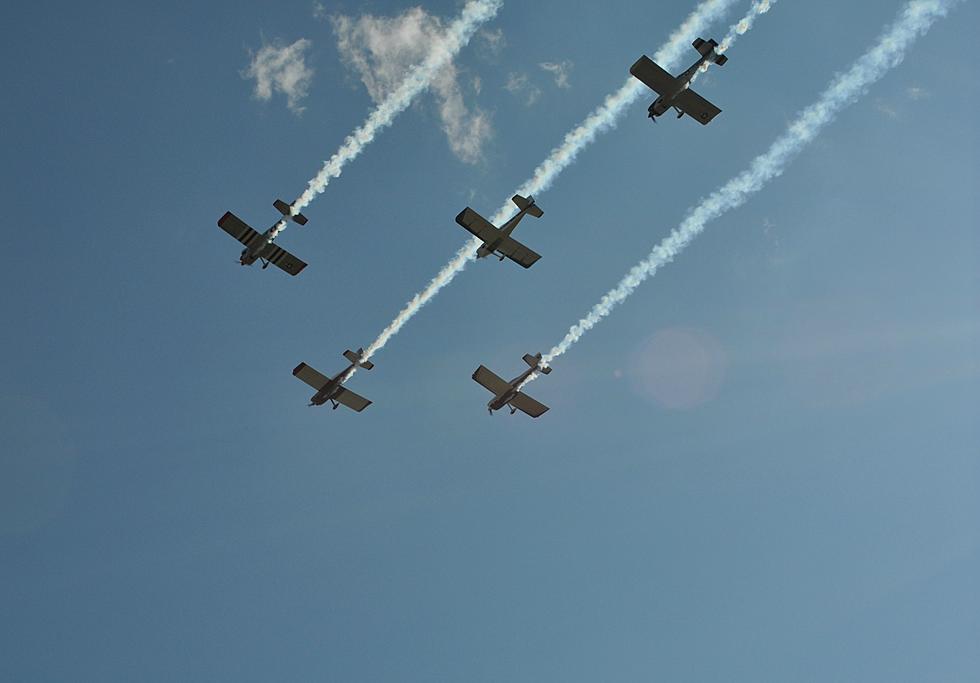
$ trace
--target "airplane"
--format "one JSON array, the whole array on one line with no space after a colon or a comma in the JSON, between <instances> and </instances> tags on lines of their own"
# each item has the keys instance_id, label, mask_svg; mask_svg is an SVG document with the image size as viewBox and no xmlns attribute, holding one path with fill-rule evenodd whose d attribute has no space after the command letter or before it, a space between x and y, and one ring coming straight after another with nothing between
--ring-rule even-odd
<instances>
[{"instance_id":1,"label":"airplane","mask_svg":"<svg viewBox=\"0 0 980 683\"><path fill-rule=\"evenodd\" d=\"M533 418L538 418L550 409L524 393L518 390L533 373L550 374L553 368L541 366L542 356L539 352L536 356L526 355L522 359L531 368L511 381L507 382L482 365L472 374L472 379L494 394L494 398L487 404L491 416L494 411L509 407L512 416L518 409Z\"/></svg>"},{"instance_id":2,"label":"airplane","mask_svg":"<svg viewBox=\"0 0 980 683\"><path fill-rule=\"evenodd\" d=\"M332 402L334 411L342 404L356 412L360 412L371 405L371 401L364 398L342 386L353 373L356 367L370 370L374 368L374 364L369 361L363 360L364 354L363 349L359 349L357 353L347 350L343 355L351 364L342 372L332 378L328 378L306 364L302 363L293 370L292 374L316 390L316 394L311 398L309 406L322 406L328 402Z\"/></svg>"},{"instance_id":3,"label":"airplane","mask_svg":"<svg viewBox=\"0 0 980 683\"><path fill-rule=\"evenodd\" d=\"M273 264L293 276L297 275L308 265L283 249L274 244L273 240L279 226L279 221L263 234L260 234L231 212L226 212L218 222L218 226L246 246L240 256L239 263L243 266L250 266L260 259L263 263L262 270ZM292 220L301 226L306 225L309 220L302 214L291 215L292 206L278 198L274 203L275 208L286 218Z\"/></svg>"},{"instance_id":4,"label":"airplane","mask_svg":"<svg viewBox=\"0 0 980 683\"><path fill-rule=\"evenodd\" d=\"M519 209L518 213L499 229L469 207L465 208L455 219L458 224L484 242L478 250L477 257L482 258L492 255L497 256L502 262L504 258L509 258L525 268L529 268L542 257L510 236L524 217L529 214L534 217L539 218L543 216L543 212L535 203L533 197L526 198L516 194L512 199Z\"/></svg>"},{"instance_id":5,"label":"airplane","mask_svg":"<svg viewBox=\"0 0 980 683\"><path fill-rule=\"evenodd\" d=\"M703 98L690 88L690 83L705 63L713 63L719 66L724 65L728 60L727 56L717 53L718 42L712 40L706 41L699 38L692 43L702 56L691 68L675 78L651 60L645 55L641 56L631 68L629 73L659 94L659 98L648 108L649 116L654 122L671 108L676 110L680 119L687 114L705 126L722 111L719 108Z\"/></svg>"}]
</instances>

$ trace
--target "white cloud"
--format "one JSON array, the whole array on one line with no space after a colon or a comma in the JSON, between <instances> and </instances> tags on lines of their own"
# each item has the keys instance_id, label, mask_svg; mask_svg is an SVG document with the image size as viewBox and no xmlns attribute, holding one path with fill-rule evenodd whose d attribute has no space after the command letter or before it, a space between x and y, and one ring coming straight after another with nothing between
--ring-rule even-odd
<instances>
[{"instance_id":1,"label":"white cloud","mask_svg":"<svg viewBox=\"0 0 980 683\"><path fill-rule=\"evenodd\" d=\"M554 75L555 83L559 88L570 88L569 77L573 66L573 62L565 60L559 63L553 62L548 62L540 63L539 67L543 70Z\"/></svg>"},{"instance_id":2,"label":"white cloud","mask_svg":"<svg viewBox=\"0 0 980 683\"><path fill-rule=\"evenodd\" d=\"M499 56L506 46L507 42L502 29L494 29L484 28L479 32L478 36L481 42L486 48L486 52L488 56L495 57Z\"/></svg>"},{"instance_id":3,"label":"white cloud","mask_svg":"<svg viewBox=\"0 0 980 683\"><path fill-rule=\"evenodd\" d=\"M892 119L897 119L901 116L896 108L886 101L880 98L876 98L874 101L874 106L877 111L886 116Z\"/></svg>"},{"instance_id":4,"label":"white cloud","mask_svg":"<svg viewBox=\"0 0 980 683\"><path fill-rule=\"evenodd\" d=\"M421 8L415 7L396 17L378 17L366 15L356 18L335 15L331 18L341 57L346 64L357 73L375 102L379 102L399 85L412 66L422 61L441 40L445 30L442 20L427 13ZM457 68L451 62L432 82L432 91L437 101L439 114L452 151L464 162L473 163L479 160L484 143L492 136L492 127L488 116L478 108L469 109L465 102Z\"/></svg>"},{"instance_id":5,"label":"white cloud","mask_svg":"<svg viewBox=\"0 0 980 683\"><path fill-rule=\"evenodd\" d=\"M924 99L929 97L930 93L924 88L917 86L911 86L906 89L906 92L909 98L916 101Z\"/></svg>"},{"instance_id":6,"label":"white cloud","mask_svg":"<svg viewBox=\"0 0 980 683\"><path fill-rule=\"evenodd\" d=\"M541 90L531 82L526 73L510 73L504 86L506 90L517 97L522 98L527 106L532 106L537 102L541 95Z\"/></svg>"},{"instance_id":7,"label":"white cloud","mask_svg":"<svg viewBox=\"0 0 980 683\"><path fill-rule=\"evenodd\" d=\"M319 0L314 0L312 7L312 13L314 18L320 20L324 20L328 18L329 14L327 10L325 5Z\"/></svg>"},{"instance_id":8,"label":"white cloud","mask_svg":"<svg viewBox=\"0 0 980 683\"><path fill-rule=\"evenodd\" d=\"M314 71L306 62L307 54L312 45L311 41L303 38L288 46L275 43L263 46L254 56L248 69L242 74L245 79L255 79L254 97L267 102L277 92L286 95L288 107L295 113L300 114L305 109L301 104L308 94Z\"/></svg>"}]
</instances>

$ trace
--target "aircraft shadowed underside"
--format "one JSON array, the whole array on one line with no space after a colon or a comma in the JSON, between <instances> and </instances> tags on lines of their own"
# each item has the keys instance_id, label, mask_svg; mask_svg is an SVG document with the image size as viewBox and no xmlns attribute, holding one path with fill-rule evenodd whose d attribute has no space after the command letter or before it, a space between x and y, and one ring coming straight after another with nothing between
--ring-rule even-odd
<instances>
[{"instance_id":1,"label":"aircraft shadowed underside","mask_svg":"<svg viewBox=\"0 0 980 683\"><path fill-rule=\"evenodd\" d=\"M649 117L654 120L673 107L678 114L678 119L687 114L705 126L722 111L719 108L699 95L690 88L691 81L704 64L711 63L721 66L729 60L715 51L719 44L713 40L706 41L699 38L692 43L702 56L694 65L676 78L644 55L631 67L630 73L658 94L659 98L649 107Z\"/></svg>"}]
</instances>

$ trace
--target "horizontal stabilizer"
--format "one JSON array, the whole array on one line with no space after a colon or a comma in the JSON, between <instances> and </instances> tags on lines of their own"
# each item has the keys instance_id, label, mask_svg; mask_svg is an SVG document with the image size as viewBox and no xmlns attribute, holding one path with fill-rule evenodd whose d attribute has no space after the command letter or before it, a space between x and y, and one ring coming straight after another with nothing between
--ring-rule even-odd
<instances>
[{"instance_id":1,"label":"horizontal stabilizer","mask_svg":"<svg viewBox=\"0 0 980 683\"><path fill-rule=\"evenodd\" d=\"M294 216L292 214L292 209L291 205L287 204L281 199L277 199L274 203L274 207L285 217L289 218L302 227L308 223L308 219L303 214L299 213Z\"/></svg>"},{"instance_id":2,"label":"horizontal stabilizer","mask_svg":"<svg viewBox=\"0 0 980 683\"><path fill-rule=\"evenodd\" d=\"M705 40L701 38L697 38L692 44L695 49L703 56L707 56L718 47L718 43L714 40Z\"/></svg>"},{"instance_id":3,"label":"horizontal stabilizer","mask_svg":"<svg viewBox=\"0 0 980 683\"><path fill-rule=\"evenodd\" d=\"M541 354L534 355L526 354L523 358L524 362L529 366L542 374L546 375L551 374L552 368L545 366L541 366L542 359Z\"/></svg>"},{"instance_id":4,"label":"horizontal stabilizer","mask_svg":"<svg viewBox=\"0 0 980 683\"><path fill-rule=\"evenodd\" d=\"M369 361L361 361L363 350L362 348L358 353L348 350L343 353L345 358L356 366L366 370L371 370L374 368L374 364Z\"/></svg>"},{"instance_id":5,"label":"horizontal stabilizer","mask_svg":"<svg viewBox=\"0 0 980 683\"><path fill-rule=\"evenodd\" d=\"M543 212L535 203L533 197L529 198L526 198L520 195L516 195L511 199L518 207L519 209L524 210L526 209L528 214L536 218L539 218L543 216Z\"/></svg>"},{"instance_id":6,"label":"horizontal stabilizer","mask_svg":"<svg viewBox=\"0 0 980 683\"><path fill-rule=\"evenodd\" d=\"M728 58L717 53L717 49L720 45L714 40L710 40L706 41L698 37L693 43L693 47L704 57L708 57L710 61L719 66L724 65L728 60Z\"/></svg>"}]
</instances>

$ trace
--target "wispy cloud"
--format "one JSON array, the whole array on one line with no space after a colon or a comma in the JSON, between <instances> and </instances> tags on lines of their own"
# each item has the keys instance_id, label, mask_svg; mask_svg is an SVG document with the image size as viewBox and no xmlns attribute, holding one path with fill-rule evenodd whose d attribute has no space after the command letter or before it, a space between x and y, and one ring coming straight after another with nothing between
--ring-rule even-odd
<instances>
[{"instance_id":1,"label":"wispy cloud","mask_svg":"<svg viewBox=\"0 0 980 683\"><path fill-rule=\"evenodd\" d=\"M505 90L522 100L526 106L532 106L539 100L542 93L540 89L530 81L530 79L526 73L510 73L504 86Z\"/></svg>"},{"instance_id":2,"label":"wispy cloud","mask_svg":"<svg viewBox=\"0 0 980 683\"><path fill-rule=\"evenodd\" d=\"M545 62L538 64L541 69L553 75L557 87L565 89L570 87L570 83L569 79L571 71L574 65L571 61L566 60L559 62Z\"/></svg>"},{"instance_id":3,"label":"wispy cloud","mask_svg":"<svg viewBox=\"0 0 980 683\"><path fill-rule=\"evenodd\" d=\"M899 119L899 112L895 107L886 101L880 98L876 98L874 101L874 108L880 113L892 119Z\"/></svg>"},{"instance_id":4,"label":"wispy cloud","mask_svg":"<svg viewBox=\"0 0 980 683\"><path fill-rule=\"evenodd\" d=\"M493 29L485 28L478 33L478 39L485 49L483 55L497 58L507 46L507 41L502 29L498 28Z\"/></svg>"},{"instance_id":5,"label":"wispy cloud","mask_svg":"<svg viewBox=\"0 0 980 683\"><path fill-rule=\"evenodd\" d=\"M312 7L312 14L315 19L321 20L325 20L330 17L327 9L325 5L319 0L314 0Z\"/></svg>"},{"instance_id":6,"label":"wispy cloud","mask_svg":"<svg viewBox=\"0 0 980 683\"><path fill-rule=\"evenodd\" d=\"M919 86L911 86L906 89L907 96L911 99L917 101L925 99L931 96L931 93L924 88Z\"/></svg>"},{"instance_id":7,"label":"wispy cloud","mask_svg":"<svg viewBox=\"0 0 980 683\"><path fill-rule=\"evenodd\" d=\"M434 46L441 42L446 32L444 22L418 6L394 17L379 17L367 15L356 18L335 15L331 19L342 59L360 77L374 102L380 102L399 86L412 66L424 60ZM461 88L458 70L449 60L432 79L432 89L437 101L442 126L454 154L464 162L473 163L479 160L484 145L493 133L489 116L477 107L468 107Z\"/></svg>"},{"instance_id":8,"label":"wispy cloud","mask_svg":"<svg viewBox=\"0 0 980 683\"><path fill-rule=\"evenodd\" d=\"M269 101L276 92L286 95L288 108L299 115L304 109L301 103L307 97L314 74L313 68L307 64L307 57L312 44L308 39L300 39L290 45L274 43L263 46L259 51L255 53L248 69L242 74L245 79L255 79L254 95L258 100Z\"/></svg>"},{"instance_id":9,"label":"wispy cloud","mask_svg":"<svg viewBox=\"0 0 980 683\"><path fill-rule=\"evenodd\" d=\"M340 177L345 167L360 156L366 147L371 144L380 132L391 125L397 116L411 105L417 96L427 89L464 46L468 44L479 27L496 16L502 6L502 0L469 0L459 15L429 48L428 54L421 62L411 67L402 80L377 106L363 123L347 136L340 148L324 163L319 171L309 182L307 188L291 205L291 212L294 216L311 204L317 196L324 192L334 178ZM275 239L285 228L288 222L284 217L277 223L272 232L271 239Z\"/></svg>"},{"instance_id":10,"label":"wispy cloud","mask_svg":"<svg viewBox=\"0 0 980 683\"><path fill-rule=\"evenodd\" d=\"M523 101L526 106L532 106L538 102L543 94L541 89L526 72L511 72L508 76L503 88L519 99ZM573 64L569 61L563 61L559 63L553 62L545 62L538 65L540 69L551 74L558 88L570 88L569 77Z\"/></svg>"}]
</instances>

